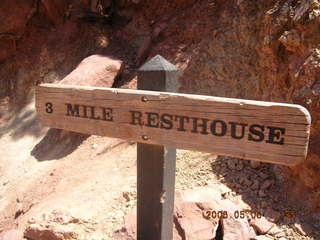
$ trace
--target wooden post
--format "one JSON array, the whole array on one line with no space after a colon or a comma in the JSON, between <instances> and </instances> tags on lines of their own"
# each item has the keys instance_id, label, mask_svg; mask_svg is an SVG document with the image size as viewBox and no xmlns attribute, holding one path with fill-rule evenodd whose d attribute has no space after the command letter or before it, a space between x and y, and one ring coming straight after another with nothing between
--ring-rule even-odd
<instances>
[{"instance_id":1,"label":"wooden post","mask_svg":"<svg viewBox=\"0 0 320 240\"><path fill-rule=\"evenodd\" d=\"M176 150L177 149L167 147L160 145L154 145L142 143L138 143L137 146L137 240L171 240L173 233L173 212L175 188ZM159 55L157 55L139 69L138 76L138 90L166 91L175 92L178 90L178 69ZM146 140L150 137L147 136L140 136ZM144 99L147 104L148 99Z\"/></svg>"}]
</instances>

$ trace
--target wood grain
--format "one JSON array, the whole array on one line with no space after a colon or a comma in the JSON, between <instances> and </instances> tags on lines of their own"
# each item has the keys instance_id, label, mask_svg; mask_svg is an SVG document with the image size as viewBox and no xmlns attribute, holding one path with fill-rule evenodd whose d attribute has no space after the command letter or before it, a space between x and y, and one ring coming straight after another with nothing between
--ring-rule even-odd
<instances>
[{"instance_id":1,"label":"wood grain","mask_svg":"<svg viewBox=\"0 0 320 240\"><path fill-rule=\"evenodd\" d=\"M117 89L51 84L44 84L37 87L36 92L36 106L39 118L43 124L49 127L96 135L108 136L146 143L163 145L183 149L188 149L207 152L287 165L295 165L304 160L307 152L311 118L307 110L299 105L216 97L195 95L136 90ZM112 121L107 121L71 116L67 116L67 104L92 106L95 110L95 117L102 116L101 109L112 108ZM244 138L239 139L233 138L231 133L232 123L245 124ZM165 124L155 116L165 114L172 116L172 129L148 126L148 116L150 125L162 124L168 127L171 124ZM263 141L249 141L250 133L255 139L260 138L248 129L253 125L263 126ZM215 136L211 130L211 125L215 120L220 122L216 125L215 133L221 133L222 120L227 126L227 130L224 136ZM141 121L143 125L132 125L133 111L142 113ZM189 122L185 121L184 126L184 131L179 131L179 116L189 117ZM208 124L205 132L201 126L195 129L199 131L194 133L194 122L201 124L204 120ZM235 125L234 135L242 136L242 129L241 125ZM53 112L46 113L46 103L51 103ZM275 128L272 137L273 144L267 142L270 136L271 128ZM90 109L87 109L87 115L90 115ZM280 129L285 129L285 133L281 133ZM283 145L279 143L283 137ZM79 114L82 114L80 106Z\"/></svg>"}]
</instances>

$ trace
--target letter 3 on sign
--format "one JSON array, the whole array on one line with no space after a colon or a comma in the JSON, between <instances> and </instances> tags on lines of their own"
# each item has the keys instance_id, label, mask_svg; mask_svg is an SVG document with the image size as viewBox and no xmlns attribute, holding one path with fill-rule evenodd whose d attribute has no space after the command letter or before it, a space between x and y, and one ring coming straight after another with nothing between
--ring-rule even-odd
<instances>
[{"instance_id":1,"label":"letter 3 on sign","mask_svg":"<svg viewBox=\"0 0 320 240\"><path fill-rule=\"evenodd\" d=\"M53 113L53 109L52 106L53 106L51 102L47 102L46 105L46 112L50 114Z\"/></svg>"}]
</instances>

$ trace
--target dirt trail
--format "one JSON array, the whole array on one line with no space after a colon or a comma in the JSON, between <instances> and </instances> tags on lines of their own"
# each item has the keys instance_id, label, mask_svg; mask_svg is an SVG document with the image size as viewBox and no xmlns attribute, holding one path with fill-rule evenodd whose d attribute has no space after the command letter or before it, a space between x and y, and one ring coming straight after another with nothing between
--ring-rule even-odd
<instances>
[{"instance_id":1,"label":"dirt trail","mask_svg":"<svg viewBox=\"0 0 320 240\"><path fill-rule=\"evenodd\" d=\"M83 219L88 219L92 218L104 228L110 229L113 222L114 208L121 206L122 192L135 190L135 146L120 140L93 136L88 138L72 153L63 157L55 158L51 155L51 160L46 160L46 154L42 155L43 159L32 156L35 147L47 133L47 129L40 126L35 118L34 103L32 102L18 113L15 120L8 122L7 127L1 128L0 149L1 160L0 165L0 186L0 230L10 229L16 225L22 230L31 216L35 217L40 214L54 210L61 210ZM63 152L65 144L71 143L65 142L59 145L55 152ZM123 216L123 211L117 214ZM122 222L118 222L119 227ZM56 148L54 145L49 147Z\"/></svg>"}]
</instances>

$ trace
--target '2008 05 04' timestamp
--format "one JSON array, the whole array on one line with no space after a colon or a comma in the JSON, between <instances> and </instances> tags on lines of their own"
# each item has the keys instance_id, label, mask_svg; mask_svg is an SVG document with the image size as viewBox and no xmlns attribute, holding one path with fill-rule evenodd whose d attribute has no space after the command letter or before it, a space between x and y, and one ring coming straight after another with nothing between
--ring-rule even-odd
<instances>
[{"instance_id":1,"label":"'2008 05 04' timestamp","mask_svg":"<svg viewBox=\"0 0 320 240\"><path fill-rule=\"evenodd\" d=\"M260 212L252 210L237 210L232 213L233 212L222 210L218 211L212 210L204 210L203 213L203 217L207 219L219 219L224 218L233 217L237 219L242 219L246 217L249 217L253 219L256 218L261 218L262 216L262 214ZM234 216L230 216L231 213Z\"/></svg>"}]
</instances>

